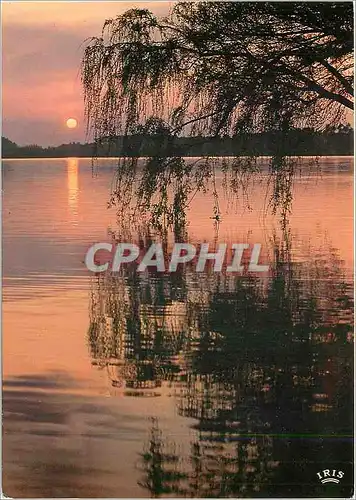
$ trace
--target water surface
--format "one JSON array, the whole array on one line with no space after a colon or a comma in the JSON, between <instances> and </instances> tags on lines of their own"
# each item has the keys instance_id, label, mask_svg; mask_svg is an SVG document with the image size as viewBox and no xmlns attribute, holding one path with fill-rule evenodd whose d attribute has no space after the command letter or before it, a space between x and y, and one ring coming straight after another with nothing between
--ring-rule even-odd
<instances>
[{"instance_id":1,"label":"water surface","mask_svg":"<svg viewBox=\"0 0 356 500\"><path fill-rule=\"evenodd\" d=\"M287 232L282 231L279 218L265 213L267 176L256 179L249 199L236 202L224 185L223 173L217 173L217 188L221 196L221 223L212 221L211 192L197 194L192 201L186 237L191 243L262 243L262 260L270 265L270 272L260 277L211 272L199 273L189 264L174 274L139 273L133 264L119 274L91 275L84 266L85 251L95 242L129 240L145 249L159 236L141 223L125 224L107 204L115 170L115 160L100 160L94 169L89 159L19 160L3 161L3 427L3 490L10 497L132 497L163 496L212 497L350 497L352 482L352 351L352 158L321 158L319 170L312 175L309 168L295 179L293 208ZM345 471L339 484L320 484L316 472L326 468ZM173 236L169 234L166 247L170 250Z\"/></svg>"}]
</instances>

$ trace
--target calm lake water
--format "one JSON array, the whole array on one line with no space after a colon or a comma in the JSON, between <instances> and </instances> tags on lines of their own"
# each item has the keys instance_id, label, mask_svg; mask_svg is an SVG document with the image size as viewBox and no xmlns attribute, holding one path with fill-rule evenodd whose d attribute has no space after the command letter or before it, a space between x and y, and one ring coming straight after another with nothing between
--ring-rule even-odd
<instances>
[{"instance_id":1,"label":"calm lake water","mask_svg":"<svg viewBox=\"0 0 356 500\"><path fill-rule=\"evenodd\" d=\"M352 243L353 185L352 158L321 158L318 172L305 167L305 174L295 178L293 208L286 238L277 216L265 214L267 176L256 179L248 206L245 199L235 204L218 171L216 185L220 192L221 223L212 221L211 192L197 194L191 204L187 239L193 243L262 243L261 259L271 270L260 277L211 272L198 273L189 265L172 274L138 273L134 265L127 266L122 273L93 275L84 266L85 251L95 242L125 239L146 248L156 236L143 226L131 224L123 236L123 222L107 204L115 171L115 160L99 160L95 169L88 159L23 160L3 161L3 489L9 497L313 497L351 497L353 480L353 327ZM339 483L321 483L317 473L327 468L332 476L344 472Z\"/></svg>"}]
</instances>

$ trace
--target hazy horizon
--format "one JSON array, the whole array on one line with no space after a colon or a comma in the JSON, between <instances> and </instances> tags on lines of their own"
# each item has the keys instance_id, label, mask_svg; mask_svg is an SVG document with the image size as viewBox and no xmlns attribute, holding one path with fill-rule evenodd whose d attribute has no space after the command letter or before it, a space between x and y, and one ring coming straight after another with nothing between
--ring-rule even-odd
<instances>
[{"instance_id":1,"label":"hazy horizon","mask_svg":"<svg viewBox=\"0 0 356 500\"><path fill-rule=\"evenodd\" d=\"M22 146L32 144L37 144L43 147L54 146L71 142L86 142L85 127L83 114L84 107L80 77L80 62L87 37L99 35L105 19L114 17L132 7L147 7L155 13L167 13L172 2L40 2L18 2L2 2L3 54L3 110L2 135ZM78 119L78 128L68 129L65 124L67 119L72 117Z\"/></svg>"}]
</instances>

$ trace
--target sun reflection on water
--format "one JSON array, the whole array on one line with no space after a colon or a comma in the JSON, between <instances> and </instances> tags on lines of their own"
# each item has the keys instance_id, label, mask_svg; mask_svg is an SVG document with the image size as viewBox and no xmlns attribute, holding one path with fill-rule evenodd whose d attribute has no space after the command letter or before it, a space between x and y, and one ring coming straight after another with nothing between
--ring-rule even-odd
<instances>
[{"instance_id":1,"label":"sun reflection on water","mask_svg":"<svg viewBox=\"0 0 356 500\"><path fill-rule=\"evenodd\" d=\"M71 215L71 220L72 224L77 225L78 219L78 197L79 193L78 182L78 158L67 158L67 177L68 199L68 205Z\"/></svg>"}]
</instances>

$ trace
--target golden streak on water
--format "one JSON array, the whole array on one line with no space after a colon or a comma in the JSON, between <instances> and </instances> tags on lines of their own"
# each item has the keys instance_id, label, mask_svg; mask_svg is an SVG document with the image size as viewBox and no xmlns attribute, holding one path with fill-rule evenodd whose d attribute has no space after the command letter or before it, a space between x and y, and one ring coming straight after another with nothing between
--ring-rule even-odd
<instances>
[{"instance_id":1,"label":"golden streak on water","mask_svg":"<svg viewBox=\"0 0 356 500\"><path fill-rule=\"evenodd\" d=\"M79 199L78 176L78 158L67 158L67 177L68 199L68 205L71 215L71 221L73 225L77 225L78 221L78 203Z\"/></svg>"}]
</instances>

